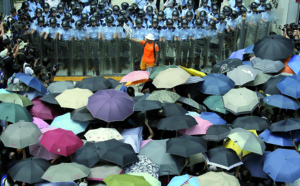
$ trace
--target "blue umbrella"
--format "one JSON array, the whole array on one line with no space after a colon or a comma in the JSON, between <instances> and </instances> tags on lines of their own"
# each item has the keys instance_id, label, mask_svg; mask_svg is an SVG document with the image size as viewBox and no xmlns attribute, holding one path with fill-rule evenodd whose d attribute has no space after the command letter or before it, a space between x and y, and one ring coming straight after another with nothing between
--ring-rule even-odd
<instances>
[{"instance_id":1,"label":"blue umbrella","mask_svg":"<svg viewBox=\"0 0 300 186\"><path fill-rule=\"evenodd\" d=\"M17 73L15 76L21 81L28 86L33 88L38 91L47 93L47 89L43 84L43 83L36 78L32 76L21 73Z\"/></svg>"},{"instance_id":2,"label":"blue umbrella","mask_svg":"<svg viewBox=\"0 0 300 186\"><path fill-rule=\"evenodd\" d=\"M236 58L242 60L243 60L243 56L245 51L245 49L240 49L240 50L233 52L228 59Z\"/></svg>"},{"instance_id":3,"label":"blue umbrella","mask_svg":"<svg viewBox=\"0 0 300 186\"><path fill-rule=\"evenodd\" d=\"M226 121L221 118L218 114L211 112L202 112L200 115L201 118L209 121L213 124L216 125L226 125Z\"/></svg>"},{"instance_id":4,"label":"blue umbrella","mask_svg":"<svg viewBox=\"0 0 300 186\"><path fill-rule=\"evenodd\" d=\"M234 81L229 78L223 74L217 74L213 73L203 77L204 81L199 83L198 83L197 87L199 90L205 94L216 95L222 95L226 93L233 88L235 84Z\"/></svg>"},{"instance_id":5,"label":"blue umbrella","mask_svg":"<svg viewBox=\"0 0 300 186\"><path fill-rule=\"evenodd\" d=\"M255 53L253 51L254 45L252 45L248 46L247 49L246 47L244 52L246 53L249 54Z\"/></svg>"},{"instance_id":6,"label":"blue umbrella","mask_svg":"<svg viewBox=\"0 0 300 186\"><path fill-rule=\"evenodd\" d=\"M300 74L300 62L299 64L300 60L300 56L298 55L294 55L290 60L288 63L288 66L293 70L295 74Z\"/></svg>"},{"instance_id":7,"label":"blue umbrella","mask_svg":"<svg viewBox=\"0 0 300 186\"><path fill-rule=\"evenodd\" d=\"M0 90L0 94L7 94L12 93L2 88Z\"/></svg>"},{"instance_id":8,"label":"blue umbrella","mask_svg":"<svg viewBox=\"0 0 300 186\"><path fill-rule=\"evenodd\" d=\"M124 138L123 142L131 145L135 153L139 153L140 147L142 140L143 127L136 127L138 128L125 129L121 132L121 136Z\"/></svg>"},{"instance_id":9,"label":"blue umbrella","mask_svg":"<svg viewBox=\"0 0 300 186\"><path fill-rule=\"evenodd\" d=\"M74 134L78 134L84 131L87 127L89 123L90 122L82 122L76 121L71 119L71 112L70 114L69 112L65 114L57 117L54 119L49 127L54 127L63 129L72 131Z\"/></svg>"},{"instance_id":10,"label":"blue umbrella","mask_svg":"<svg viewBox=\"0 0 300 186\"><path fill-rule=\"evenodd\" d=\"M281 149L279 148L274 151L266 156L265 159L263 169L274 181L279 182L293 183L294 182L299 178L300 178L300 156L295 150Z\"/></svg>"},{"instance_id":11,"label":"blue umbrella","mask_svg":"<svg viewBox=\"0 0 300 186\"><path fill-rule=\"evenodd\" d=\"M291 76L283 77L277 84L277 86L281 92L281 93L294 98L300 98L300 75L295 75Z\"/></svg>"},{"instance_id":12,"label":"blue umbrella","mask_svg":"<svg viewBox=\"0 0 300 186\"><path fill-rule=\"evenodd\" d=\"M271 152L268 151L265 151L263 155L255 154L256 153L251 153L248 155L243 159L243 163L245 167L246 168L251 172L251 176L254 177L263 178L267 179L268 177L268 176L263 170L264 161L266 156L267 155Z\"/></svg>"},{"instance_id":13,"label":"blue umbrella","mask_svg":"<svg viewBox=\"0 0 300 186\"><path fill-rule=\"evenodd\" d=\"M262 100L269 105L271 105L280 108L285 109L296 110L300 108L300 107L299 103L292 99L282 95L273 95L266 97Z\"/></svg>"},{"instance_id":14,"label":"blue umbrella","mask_svg":"<svg viewBox=\"0 0 300 186\"><path fill-rule=\"evenodd\" d=\"M260 138L267 143L282 146L294 146L292 139L289 137L288 133L279 132L275 133L271 133L271 131L267 129L260 134L259 135Z\"/></svg>"},{"instance_id":15,"label":"blue umbrella","mask_svg":"<svg viewBox=\"0 0 300 186\"><path fill-rule=\"evenodd\" d=\"M199 186L199 183L197 177L191 176L187 174L180 176L176 176L172 178L168 185L169 186L177 186L187 184L191 186Z\"/></svg>"}]
</instances>

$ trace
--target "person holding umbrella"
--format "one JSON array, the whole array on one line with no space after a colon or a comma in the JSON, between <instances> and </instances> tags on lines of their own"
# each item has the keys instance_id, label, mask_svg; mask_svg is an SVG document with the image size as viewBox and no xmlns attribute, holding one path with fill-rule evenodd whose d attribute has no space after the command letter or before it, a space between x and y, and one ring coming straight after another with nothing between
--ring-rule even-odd
<instances>
[{"instance_id":1,"label":"person holding umbrella","mask_svg":"<svg viewBox=\"0 0 300 186\"><path fill-rule=\"evenodd\" d=\"M145 70L150 67L150 68L156 66L157 61L159 52L159 48L157 44L154 42L155 38L154 38L153 34L149 34L145 36L146 40L140 40L133 38L130 39L135 42L144 46L144 50L143 55L141 62L140 67L141 70Z\"/></svg>"}]
</instances>

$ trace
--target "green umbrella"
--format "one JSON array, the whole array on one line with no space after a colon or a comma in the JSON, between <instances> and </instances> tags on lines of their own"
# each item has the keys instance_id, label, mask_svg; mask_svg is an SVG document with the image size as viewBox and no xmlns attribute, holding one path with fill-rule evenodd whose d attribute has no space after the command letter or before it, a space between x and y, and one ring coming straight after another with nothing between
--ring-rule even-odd
<instances>
[{"instance_id":1,"label":"green umbrella","mask_svg":"<svg viewBox=\"0 0 300 186\"><path fill-rule=\"evenodd\" d=\"M161 186L161 182L155 178L153 177L148 173L130 173L128 174L136 176L140 176L144 177L147 182L150 183L151 186Z\"/></svg>"},{"instance_id":2,"label":"green umbrella","mask_svg":"<svg viewBox=\"0 0 300 186\"><path fill-rule=\"evenodd\" d=\"M29 111L17 104L11 103L1 103L0 106L0 119L5 121L9 121L10 122L15 123L22 120L30 122L34 120L29 112Z\"/></svg>"},{"instance_id":3,"label":"green umbrella","mask_svg":"<svg viewBox=\"0 0 300 186\"><path fill-rule=\"evenodd\" d=\"M83 165L79 164L72 162L74 163L62 163L58 165L54 165L47 169L47 170L42 177L44 179L51 182L69 182L86 177L89 175L90 169L87 167Z\"/></svg>"},{"instance_id":4,"label":"green umbrella","mask_svg":"<svg viewBox=\"0 0 300 186\"><path fill-rule=\"evenodd\" d=\"M13 93L9 94L4 94L6 93L2 94L1 92L0 97L0 101L8 103L14 103L19 105L23 107L29 106L34 104L28 99L28 98L18 94Z\"/></svg>"},{"instance_id":5,"label":"green umbrella","mask_svg":"<svg viewBox=\"0 0 300 186\"><path fill-rule=\"evenodd\" d=\"M140 176L135 176L127 174L123 174L119 175L111 175L106 178L103 180L107 185L108 186L152 186L146 180L144 177Z\"/></svg>"},{"instance_id":6,"label":"green umbrella","mask_svg":"<svg viewBox=\"0 0 300 186\"><path fill-rule=\"evenodd\" d=\"M245 84L244 86L255 86L263 84L269 80L272 76L267 74L262 73L264 72L258 71L258 73L254 80Z\"/></svg>"},{"instance_id":7,"label":"green umbrella","mask_svg":"<svg viewBox=\"0 0 300 186\"><path fill-rule=\"evenodd\" d=\"M221 113L226 114L228 113L224 107L222 96L210 96L206 98L203 103L211 110L214 111Z\"/></svg>"},{"instance_id":8,"label":"green umbrella","mask_svg":"<svg viewBox=\"0 0 300 186\"><path fill-rule=\"evenodd\" d=\"M169 68L179 68L175 65L171 65L167 66L162 66L156 67L151 71L150 76L149 78L152 79L154 79L159 73L160 72L165 70Z\"/></svg>"},{"instance_id":9,"label":"green umbrella","mask_svg":"<svg viewBox=\"0 0 300 186\"><path fill-rule=\"evenodd\" d=\"M165 90L161 90L159 91L155 91L150 94L146 99L147 100L156 100L161 102L162 103L174 103L181 97L178 94L170 91Z\"/></svg>"}]
</instances>

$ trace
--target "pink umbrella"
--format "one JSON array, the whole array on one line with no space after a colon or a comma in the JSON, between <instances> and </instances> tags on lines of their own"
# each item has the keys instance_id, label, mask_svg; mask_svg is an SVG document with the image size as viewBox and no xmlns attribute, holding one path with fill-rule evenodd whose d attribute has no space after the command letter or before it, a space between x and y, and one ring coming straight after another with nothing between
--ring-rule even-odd
<instances>
[{"instance_id":1,"label":"pink umbrella","mask_svg":"<svg viewBox=\"0 0 300 186\"><path fill-rule=\"evenodd\" d=\"M144 140L141 142L140 149L144 146L151 141L153 140L151 139L147 139L149 140Z\"/></svg>"},{"instance_id":2,"label":"pink umbrella","mask_svg":"<svg viewBox=\"0 0 300 186\"><path fill-rule=\"evenodd\" d=\"M39 142L37 144L29 146L29 148L30 154L34 156L34 157L41 158L48 160L50 160L54 159L58 157L58 155L50 152Z\"/></svg>"},{"instance_id":3,"label":"pink umbrella","mask_svg":"<svg viewBox=\"0 0 300 186\"><path fill-rule=\"evenodd\" d=\"M68 156L72 154L83 145L83 142L71 131L66 130L58 128L57 129L48 131L43 134L41 138L40 143L50 152L61 155L66 156Z\"/></svg>"},{"instance_id":4,"label":"pink umbrella","mask_svg":"<svg viewBox=\"0 0 300 186\"><path fill-rule=\"evenodd\" d=\"M63 113L62 109L59 106L55 105L48 104L46 103L41 101L40 98L42 97L37 97L32 100L32 103L35 104L31 107L30 112L33 115L31 116L37 117L44 120L52 120L57 116L62 115Z\"/></svg>"},{"instance_id":5,"label":"pink umbrella","mask_svg":"<svg viewBox=\"0 0 300 186\"><path fill-rule=\"evenodd\" d=\"M195 116L197 117L194 117L198 124L197 125L187 129L178 130L178 132L183 133L181 134L193 135L197 135L206 134L207 129L212 125L213 125L212 123L207 120L202 119L200 116Z\"/></svg>"},{"instance_id":6,"label":"pink umbrella","mask_svg":"<svg viewBox=\"0 0 300 186\"><path fill-rule=\"evenodd\" d=\"M39 129L48 128L49 126L50 125L43 120L39 118L35 117L33 117L33 123L37 125L39 128Z\"/></svg>"},{"instance_id":7,"label":"pink umbrella","mask_svg":"<svg viewBox=\"0 0 300 186\"><path fill-rule=\"evenodd\" d=\"M41 129L41 132L44 133L48 131L54 130L58 128L54 127L47 127L49 128L45 128Z\"/></svg>"},{"instance_id":8,"label":"pink umbrella","mask_svg":"<svg viewBox=\"0 0 300 186\"><path fill-rule=\"evenodd\" d=\"M135 71L131 72L125 76L121 79L120 83L128 82L132 82L145 79L149 79L150 73L151 72L145 71Z\"/></svg>"}]
</instances>

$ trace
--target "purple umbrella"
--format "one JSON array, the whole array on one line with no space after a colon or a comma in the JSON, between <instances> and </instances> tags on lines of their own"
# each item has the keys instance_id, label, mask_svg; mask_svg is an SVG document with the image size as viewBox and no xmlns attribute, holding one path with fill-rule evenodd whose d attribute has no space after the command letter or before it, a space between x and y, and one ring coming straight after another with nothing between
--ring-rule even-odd
<instances>
[{"instance_id":1,"label":"purple umbrella","mask_svg":"<svg viewBox=\"0 0 300 186\"><path fill-rule=\"evenodd\" d=\"M128 94L123 92L112 89L107 89L109 90L101 90L97 91L94 95L90 96L88 102L87 109L92 113L93 117L106 121L106 122L121 121L125 120L128 116L132 114L133 112L134 101L128 96Z\"/></svg>"}]
</instances>

